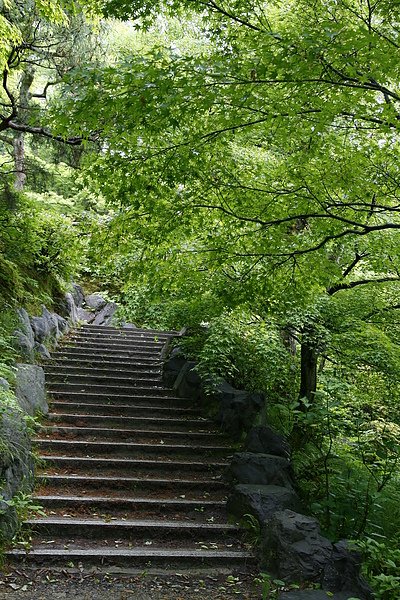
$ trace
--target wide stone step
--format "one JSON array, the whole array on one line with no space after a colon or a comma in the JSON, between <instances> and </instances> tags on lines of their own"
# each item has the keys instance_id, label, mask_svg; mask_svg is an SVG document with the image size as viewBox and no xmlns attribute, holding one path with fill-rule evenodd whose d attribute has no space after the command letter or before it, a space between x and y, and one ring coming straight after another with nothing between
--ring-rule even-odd
<instances>
[{"instance_id":1,"label":"wide stone step","mask_svg":"<svg viewBox=\"0 0 400 600\"><path fill-rule=\"evenodd\" d=\"M52 358L58 361L68 359L74 359L80 362L82 358L85 362L89 362L97 364L112 363L116 362L124 365L127 364L131 367L138 368L139 365L152 366L161 365L161 356L158 354L119 352L112 351L108 352L104 352L91 349L74 348L60 345L59 349L51 353Z\"/></svg>"},{"instance_id":2,"label":"wide stone step","mask_svg":"<svg viewBox=\"0 0 400 600\"><path fill-rule=\"evenodd\" d=\"M172 338L171 336L163 334L162 335L142 333L133 333L127 334L111 332L88 331L76 330L68 335L68 339L73 338L83 340L101 340L120 342L148 342L165 343Z\"/></svg>"},{"instance_id":3,"label":"wide stone step","mask_svg":"<svg viewBox=\"0 0 400 600\"><path fill-rule=\"evenodd\" d=\"M234 525L214 523L200 523L188 521L164 521L147 519L143 520L107 520L100 518L88 518L38 517L34 519L28 519L24 524L43 537L48 536L52 537L73 538L79 531L79 537L85 537L89 539L114 540L120 538L132 542L136 547L146 540L169 539L175 540L180 539L195 539L204 538L211 540L228 536L239 536L241 532L239 528Z\"/></svg>"},{"instance_id":4,"label":"wide stone step","mask_svg":"<svg viewBox=\"0 0 400 600\"><path fill-rule=\"evenodd\" d=\"M214 425L213 421L201 418L195 419L164 418L146 417L133 417L124 415L122 416L102 414L103 415L83 414L53 413L49 413L47 420L56 423L60 426L69 425L74 425L78 427L103 427L124 428L133 430L140 427L147 427L154 431L162 431L172 427L178 431L206 431L212 429ZM216 436L221 434L215 431Z\"/></svg>"},{"instance_id":5,"label":"wide stone step","mask_svg":"<svg viewBox=\"0 0 400 600\"><path fill-rule=\"evenodd\" d=\"M93 393L82 391L70 391L54 389L50 392L52 398L61 400L88 403L95 403L115 405L146 405L149 407L160 408L164 407L172 409L179 408L188 408L188 400L184 398L172 397L165 397L161 395L142 395L132 390L132 394L120 394L107 392L103 393Z\"/></svg>"},{"instance_id":6,"label":"wide stone step","mask_svg":"<svg viewBox=\"0 0 400 600\"><path fill-rule=\"evenodd\" d=\"M161 350L157 349L151 349L135 347L108 347L91 344L77 343L72 343L70 344L66 344L61 347L70 353L79 353L96 355L100 355L105 357L114 356L124 356L124 357L137 359L144 358L148 358L155 359L160 357Z\"/></svg>"},{"instance_id":7,"label":"wide stone step","mask_svg":"<svg viewBox=\"0 0 400 600\"><path fill-rule=\"evenodd\" d=\"M120 378L139 378L161 380L161 371L160 367L135 369L131 368L129 369L127 364L125 369L120 367L115 363L113 367L93 366L79 366L80 361L75 364L54 364L54 361L49 365L44 365L44 369L46 376L50 375L53 376L59 375L76 376L94 376Z\"/></svg>"},{"instance_id":8,"label":"wide stone step","mask_svg":"<svg viewBox=\"0 0 400 600\"><path fill-rule=\"evenodd\" d=\"M93 474L93 471L101 471L101 476L114 476L117 472L118 476L137 476L140 472L145 479L150 474L158 471L162 473L164 478L171 477L176 479L176 474L188 473L194 478L211 476L216 473L217 479L221 479L220 472L228 467L227 461L218 461L212 460L200 461L196 458L192 460L180 461L163 457L162 461L144 459L140 460L121 458L98 458L76 457L57 455L40 456L45 473L42 477L48 474L58 475L75 474L86 470L87 474Z\"/></svg>"},{"instance_id":9,"label":"wide stone step","mask_svg":"<svg viewBox=\"0 0 400 600\"><path fill-rule=\"evenodd\" d=\"M147 371L151 372L156 371L161 372L162 363L160 359L154 360L136 361L126 360L115 358L106 359L101 356L91 357L86 355L69 357L60 352L53 352L51 366L54 368L70 368L68 369L81 368L90 370L93 368L106 369L114 371Z\"/></svg>"},{"instance_id":10,"label":"wide stone step","mask_svg":"<svg viewBox=\"0 0 400 600\"><path fill-rule=\"evenodd\" d=\"M226 446L222 446L198 444L144 443L105 441L63 440L35 438L35 444L42 452L59 453L63 453L67 452L72 456L80 455L89 456L107 455L130 457L139 457L148 455L177 457L186 455L201 456L217 456L226 455L228 450Z\"/></svg>"},{"instance_id":11,"label":"wide stone step","mask_svg":"<svg viewBox=\"0 0 400 600\"><path fill-rule=\"evenodd\" d=\"M123 374L121 376L114 374L115 375L106 376L94 373L91 375L87 374L61 373L57 371L50 372L46 371L46 383L53 384L62 383L68 383L88 385L119 385L147 387L159 387L163 385L160 375L158 374L152 377L145 377L140 375L130 376Z\"/></svg>"},{"instance_id":12,"label":"wide stone step","mask_svg":"<svg viewBox=\"0 0 400 600\"><path fill-rule=\"evenodd\" d=\"M121 328L105 326L97 326L88 324L80 327L79 330L81 332L98 332L106 335L110 333L116 334L127 335L127 336L132 335L144 334L145 335L155 335L169 337L177 336L178 332L176 331L170 331L150 329L138 328Z\"/></svg>"},{"instance_id":13,"label":"wide stone step","mask_svg":"<svg viewBox=\"0 0 400 600\"><path fill-rule=\"evenodd\" d=\"M85 349L98 349L106 351L109 350L119 350L135 352L136 351L154 353L159 354L164 346L164 342L155 342L139 341L135 342L131 341L127 342L123 341L119 342L104 340L95 340L71 337L69 337L66 341L65 347L81 347Z\"/></svg>"},{"instance_id":14,"label":"wide stone step","mask_svg":"<svg viewBox=\"0 0 400 600\"><path fill-rule=\"evenodd\" d=\"M210 546L202 549L201 545L194 548L166 548L154 543L151 547L146 546L138 548L92 546L88 548L84 541L80 547L76 540L74 544L69 544L65 549L65 543L53 544L51 548L45 544L35 543L29 551L21 550L13 550L6 553L6 558L16 564L25 563L38 568L45 566L50 566L62 568L81 565L87 570L93 569L97 572L104 572L112 574L131 573L145 569L148 573L152 569L161 569L165 572L177 573L182 571L190 573L194 568L198 573L201 568L205 574L210 575L229 569L240 568L241 572L245 569L254 567L255 562L253 553L245 549L217 548Z\"/></svg>"},{"instance_id":15,"label":"wide stone step","mask_svg":"<svg viewBox=\"0 0 400 600\"><path fill-rule=\"evenodd\" d=\"M165 418L168 417L190 419L200 413L197 409L174 406L156 405L155 403L149 404L145 402L146 398L141 405L133 402L130 404L122 404L117 400L113 403L98 403L94 400L89 399L85 401L77 402L73 400L56 400L53 393L53 398L50 404L53 413L69 413L87 415L91 414L96 415L113 415L142 418L157 417Z\"/></svg>"},{"instance_id":16,"label":"wide stone step","mask_svg":"<svg viewBox=\"0 0 400 600\"><path fill-rule=\"evenodd\" d=\"M167 399L171 398L173 391L159 385L147 386L143 386L138 383L132 382L128 384L102 384L53 382L48 382L47 386L49 391L53 394L53 391L57 392L87 392L92 394L99 393L104 394L109 393L115 395L122 396L126 395L160 397Z\"/></svg>"},{"instance_id":17,"label":"wide stone step","mask_svg":"<svg viewBox=\"0 0 400 600\"><path fill-rule=\"evenodd\" d=\"M102 494L125 498L127 490L135 494L146 492L146 497L165 498L168 492L170 498L186 497L200 499L210 499L211 494L214 500L223 500L227 491L227 486L223 481L217 478L205 477L200 474L196 477L190 477L184 478L174 473L167 477L164 472L154 473L150 476L144 477L139 473L135 476L113 475L91 475L63 474L59 475L48 473L36 476L38 485L45 486L38 489L37 493L42 495L45 489L47 493L52 493L56 490L63 495L76 493L77 489L83 495L93 490L100 490Z\"/></svg>"},{"instance_id":18,"label":"wide stone step","mask_svg":"<svg viewBox=\"0 0 400 600\"><path fill-rule=\"evenodd\" d=\"M42 507L49 514L54 515L55 511L61 509L64 514L70 511L72 515L94 516L103 515L123 516L128 515L132 518L147 518L170 519L176 520L183 517L198 522L219 522L227 519L225 502L220 500L209 500L201 499L197 500L170 498L145 498L132 496L126 497L108 497L100 494L96 495L42 495L35 494L33 498L34 502Z\"/></svg>"},{"instance_id":19,"label":"wide stone step","mask_svg":"<svg viewBox=\"0 0 400 600\"><path fill-rule=\"evenodd\" d=\"M223 437L215 432L183 431L173 430L112 428L57 425L52 426L42 426L39 430L39 435L51 439L70 439L85 438L86 441L118 440L131 441L138 443L146 443L149 439L153 443L183 443L187 444L196 443L200 443L206 445L213 445L217 442L222 445L224 441Z\"/></svg>"}]
</instances>

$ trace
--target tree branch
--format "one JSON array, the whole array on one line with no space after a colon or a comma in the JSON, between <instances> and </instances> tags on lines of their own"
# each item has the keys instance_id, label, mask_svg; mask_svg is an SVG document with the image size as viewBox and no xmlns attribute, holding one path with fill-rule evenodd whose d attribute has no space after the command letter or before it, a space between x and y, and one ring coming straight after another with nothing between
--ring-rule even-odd
<instances>
[{"instance_id":1,"label":"tree branch","mask_svg":"<svg viewBox=\"0 0 400 600\"><path fill-rule=\"evenodd\" d=\"M361 280L345 283L344 282L331 287L327 292L331 296L340 291L344 290L348 290L361 285L365 285L373 283L383 283L396 281L400 281L400 279L397 275L392 277L388 276L386 277L376 278Z\"/></svg>"},{"instance_id":2,"label":"tree branch","mask_svg":"<svg viewBox=\"0 0 400 600\"><path fill-rule=\"evenodd\" d=\"M89 141L94 142L98 141L100 132L98 131L92 133L85 137L84 136L80 137L79 136L67 138L63 137L59 135L55 135L46 129L42 127L37 127L15 122L14 121L10 121L7 126L9 128L16 131L38 135L73 146L77 146L81 145L85 141Z\"/></svg>"}]
</instances>

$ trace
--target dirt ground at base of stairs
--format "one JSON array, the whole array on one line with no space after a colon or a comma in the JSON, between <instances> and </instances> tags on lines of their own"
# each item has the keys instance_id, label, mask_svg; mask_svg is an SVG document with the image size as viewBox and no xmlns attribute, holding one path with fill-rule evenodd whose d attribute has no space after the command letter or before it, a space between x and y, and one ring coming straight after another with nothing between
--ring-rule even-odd
<instances>
[{"instance_id":1,"label":"dirt ground at base of stairs","mask_svg":"<svg viewBox=\"0 0 400 600\"><path fill-rule=\"evenodd\" d=\"M110 575L97 575L73 574L42 569L37 572L27 572L20 570L7 573L0 573L0 600L197 600L227 600L231 599L242 600L259 600L263 597L261 584L256 575L240 574L212 577L203 575L195 576L180 574L157 576L144 573L129 577L118 577Z\"/></svg>"}]
</instances>

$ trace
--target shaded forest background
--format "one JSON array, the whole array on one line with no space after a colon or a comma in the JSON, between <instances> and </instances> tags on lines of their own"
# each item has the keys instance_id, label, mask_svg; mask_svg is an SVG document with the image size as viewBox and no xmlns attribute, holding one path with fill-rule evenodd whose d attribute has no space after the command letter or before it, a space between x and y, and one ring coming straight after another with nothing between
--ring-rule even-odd
<instances>
[{"instance_id":1,"label":"shaded forest background","mask_svg":"<svg viewBox=\"0 0 400 600\"><path fill-rule=\"evenodd\" d=\"M121 304L119 317L144 326L168 328L190 327L185 352L199 360L200 374L226 379L240 388L264 392L267 399L263 417L291 437L296 468L304 498L331 539L353 538L366 554L366 570L379 598L397 599L400 588L399 503L400 390L399 385L400 197L399 146L400 100L400 8L397 2L375 0L271 2L243 1L100 2L8 1L0 2L0 291L3 308L0 318L1 375L12 380L14 309L21 304L33 312L43 302L50 304L77 278L90 289L100 288Z\"/></svg>"}]
</instances>

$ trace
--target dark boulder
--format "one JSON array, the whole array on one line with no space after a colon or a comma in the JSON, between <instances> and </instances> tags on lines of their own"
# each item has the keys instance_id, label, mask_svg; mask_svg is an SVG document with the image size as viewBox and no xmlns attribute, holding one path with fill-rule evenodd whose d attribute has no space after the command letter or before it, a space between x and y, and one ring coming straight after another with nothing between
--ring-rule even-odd
<instances>
[{"instance_id":1,"label":"dark boulder","mask_svg":"<svg viewBox=\"0 0 400 600\"><path fill-rule=\"evenodd\" d=\"M107 300L106 300L99 294L94 293L87 296L86 295L85 301L86 305L91 309L95 311L98 311L105 307L107 303Z\"/></svg>"},{"instance_id":2,"label":"dark boulder","mask_svg":"<svg viewBox=\"0 0 400 600\"><path fill-rule=\"evenodd\" d=\"M77 284L73 283L72 286L71 293L73 297L74 301L76 307L81 307L85 299L85 296L82 287Z\"/></svg>"},{"instance_id":3,"label":"dark boulder","mask_svg":"<svg viewBox=\"0 0 400 600\"><path fill-rule=\"evenodd\" d=\"M163 382L168 386L173 386L179 374L187 361L182 351L178 346L172 349L168 359L165 362L163 366Z\"/></svg>"},{"instance_id":4,"label":"dark boulder","mask_svg":"<svg viewBox=\"0 0 400 600\"><path fill-rule=\"evenodd\" d=\"M79 307L77 309L77 319L80 321L90 323L94 321L96 317L96 313L88 311L83 308Z\"/></svg>"},{"instance_id":5,"label":"dark boulder","mask_svg":"<svg viewBox=\"0 0 400 600\"><path fill-rule=\"evenodd\" d=\"M236 439L240 438L243 432L249 431L263 406L265 402L264 395L257 393L237 390L226 382L222 382L214 393L214 397L219 401L219 412L217 417L217 421L220 425L222 429Z\"/></svg>"},{"instance_id":6,"label":"dark boulder","mask_svg":"<svg viewBox=\"0 0 400 600\"><path fill-rule=\"evenodd\" d=\"M33 332L29 316L27 312L24 308L17 309L17 314L19 318L20 324L19 328L22 333L27 337L32 347L33 347L34 343L34 332Z\"/></svg>"},{"instance_id":7,"label":"dark boulder","mask_svg":"<svg viewBox=\"0 0 400 600\"><path fill-rule=\"evenodd\" d=\"M94 325L102 326L100 325L107 326L111 324L112 318L118 307L116 303L111 302L106 304L96 316L93 322Z\"/></svg>"},{"instance_id":8,"label":"dark boulder","mask_svg":"<svg viewBox=\"0 0 400 600\"><path fill-rule=\"evenodd\" d=\"M200 376L195 369L197 363L193 361L185 361L180 371L179 372L174 384L174 388L180 397L185 397L197 400L201 398L203 389L202 386L202 382Z\"/></svg>"},{"instance_id":9,"label":"dark boulder","mask_svg":"<svg viewBox=\"0 0 400 600\"><path fill-rule=\"evenodd\" d=\"M38 344L44 342L46 338L50 336L50 325L47 319L42 316L35 316L30 319L32 327L34 334L35 340Z\"/></svg>"},{"instance_id":10,"label":"dark boulder","mask_svg":"<svg viewBox=\"0 0 400 600\"><path fill-rule=\"evenodd\" d=\"M290 454L290 447L285 437L268 426L254 426L249 432L245 441L245 450L256 453L271 454L284 457L288 457Z\"/></svg>"},{"instance_id":11,"label":"dark boulder","mask_svg":"<svg viewBox=\"0 0 400 600\"><path fill-rule=\"evenodd\" d=\"M234 454L231 464L228 468L226 475L228 480L244 484L251 484L272 485L293 488L294 485L292 475L292 471L290 463L286 458L267 454L242 452Z\"/></svg>"},{"instance_id":12,"label":"dark boulder","mask_svg":"<svg viewBox=\"0 0 400 600\"><path fill-rule=\"evenodd\" d=\"M372 597L369 588L359 575L360 562L358 558L352 554L342 542L334 545L326 538L321 535L319 525L316 519L288 510L283 510L274 514L265 524L263 528L263 539L262 543L264 566L272 575L288 583L308 582L318 584L329 593L338 592L346 593L350 590L351 596L366 600Z\"/></svg>"},{"instance_id":13,"label":"dark boulder","mask_svg":"<svg viewBox=\"0 0 400 600\"><path fill-rule=\"evenodd\" d=\"M360 571L362 563L362 558L360 553L350 547L345 539L333 544L333 551L329 563L326 565L321 583L323 588L332 591L353 590L353 596L357 596L361 598L372 598L372 594L371 590L364 579L360 575Z\"/></svg>"},{"instance_id":14,"label":"dark boulder","mask_svg":"<svg viewBox=\"0 0 400 600\"><path fill-rule=\"evenodd\" d=\"M13 346L23 359L33 363L34 357L34 342L31 342L27 335L21 331L15 330L13 334L12 342Z\"/></svg>"},{"instance_id":15,"label":"dark boulder","mask_svg":"<svg viewBox=\"0 0 400 600\"><path fill-rule=\"evenodd\" d=\"M40 366L27 364L18 364L17 366L15 395L20 406L27 414L32 415L38 412L44 414L48 414L48 407L46 399L45 386L45 378L43 369Z\"/></svg>"},{"instance_id":16,"label":"dark boulder","mask_svg":"<svg viewBox=\"0 0 400 600\"><path fill-rule=\"evenodd\" d=\"M314 590L310 589L308 590L296 590L285 592L281 592L278 596L278 600L349 600L350 598L354 598L354 593L350 592L340 592L332 594L323 590Z\"/></svg>"},{"instance_id":17,"label":"dark boulder","mask_svg":"<svg viewBox=\"0 0 400 600\"><path fill-rule=\"evenodd\" d=\"M295 510L300 509L300 500L293 490L285 487L270 485L241 484L236 485L227 502L227 512L241 519L243 515L250 514L257 518L260 523L272 517L277 512L289 508Z\"/></svg>"}]
</instances>

